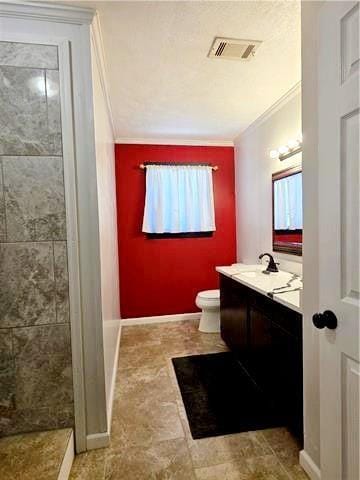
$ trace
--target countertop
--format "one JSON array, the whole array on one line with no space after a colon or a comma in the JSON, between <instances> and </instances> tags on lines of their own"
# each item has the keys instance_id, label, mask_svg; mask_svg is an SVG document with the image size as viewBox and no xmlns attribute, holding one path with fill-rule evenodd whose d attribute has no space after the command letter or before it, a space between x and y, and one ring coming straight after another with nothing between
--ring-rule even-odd
<instances>
[{"instance_id":1,"label":"countertop","mask_svg":"<svg viewBox=\"0 0 360 480\"><path fill-rule=\"evenodd\" d=\"M302 289L302 282L301 278L290 273L281 270L277 273L271 273L268 275L261 273L266 269L266 265L248 265L239 263L228 266L222 266L216 267L216 271L254 290L263 295L271 298L275 301L301 314L302 313L301 302L301 290L285 291L295 289ZM279 292L280 287L284 293ZM290 286L286 286L289 281Z\"/></svg>"}]
</instances>

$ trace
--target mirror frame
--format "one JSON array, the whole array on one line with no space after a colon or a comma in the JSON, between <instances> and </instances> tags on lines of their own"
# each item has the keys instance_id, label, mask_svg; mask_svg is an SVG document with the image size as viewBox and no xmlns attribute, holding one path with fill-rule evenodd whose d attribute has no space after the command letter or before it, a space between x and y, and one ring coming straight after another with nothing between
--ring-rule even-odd
<instances>
[{"instance_id":1,"label":"mirror frame","mask_svg":"<svg viewBox=\"0 0 360 480\"><path fill-rule=\"evenodd\" d=\"M302 165L297 166L288 168L272 174L272 233L273 247L273 251L278 252L286 253L299 256L302 256L302 242L301 244L293 242L294 243L290 242L286 244L281 243L277 243L275 240L274 217L274 181L302 172Z\"/></svg>"}]
</instances>

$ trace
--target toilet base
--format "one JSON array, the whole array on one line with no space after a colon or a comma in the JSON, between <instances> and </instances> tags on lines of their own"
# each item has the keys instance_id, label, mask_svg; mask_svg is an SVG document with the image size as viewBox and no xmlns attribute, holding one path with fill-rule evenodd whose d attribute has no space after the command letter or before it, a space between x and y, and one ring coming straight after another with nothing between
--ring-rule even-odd
<instances>
[{"instance_id":1,"label":"toilet base","mask_svg":"<svg viewBox=\"0 0 360 480\"><path fill-rule=\"evenodd\" d=\"M211 311L212 310L204 311L203 309L201 316L199 326L199 331L205 333L216 333L220 332L220 314L219 309L218 309Z\"/></svg>"}]
</instances>

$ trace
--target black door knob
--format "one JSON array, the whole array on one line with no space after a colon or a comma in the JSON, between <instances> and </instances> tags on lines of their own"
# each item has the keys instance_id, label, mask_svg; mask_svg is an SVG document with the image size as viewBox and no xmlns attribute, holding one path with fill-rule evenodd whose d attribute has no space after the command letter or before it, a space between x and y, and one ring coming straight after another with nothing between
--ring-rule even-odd
<instances>
[{"instance_id":1,"label":"black door knob","mask_svg":"<svg viewBox=\"0 0 360 480\"><path fill-rule=\"evenodd\" d=\"M337 327L337 323L338 323L336 315L331 311L327 310L323 312L325 313L317 313L313 315L312 320L315 327L319 329L322 329L326 327L329 329L336 329Z\"/></svg>"}]
</instances>

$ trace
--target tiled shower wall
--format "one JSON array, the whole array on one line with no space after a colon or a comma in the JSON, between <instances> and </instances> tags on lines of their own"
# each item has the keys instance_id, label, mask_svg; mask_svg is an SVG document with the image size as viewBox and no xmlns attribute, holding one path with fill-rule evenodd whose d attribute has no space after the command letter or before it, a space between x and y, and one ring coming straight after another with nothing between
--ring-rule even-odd
<instances>
[{"instance_id":1,"label":"tiled shower wall","mask_svg":"<svg viewBox=\"0 0 360 480\"><path fill-rule=\"evenodd\" d=\"M58 52L56 46L0 42L0 435L8 435L20 432L57 428L73 425L73 395L69 311L66 232L59 86Z\"/></svg>"}]
</instances>

